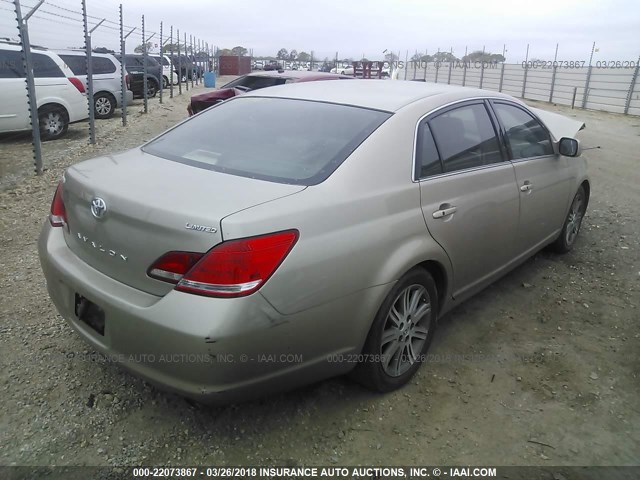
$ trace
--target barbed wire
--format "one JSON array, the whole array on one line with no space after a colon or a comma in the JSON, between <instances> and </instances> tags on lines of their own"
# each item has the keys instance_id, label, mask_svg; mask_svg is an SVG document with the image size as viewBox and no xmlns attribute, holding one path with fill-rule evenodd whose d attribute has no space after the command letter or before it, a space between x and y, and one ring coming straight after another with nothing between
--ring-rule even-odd
<instances>
[{"instance_id":1,"label":"barbed wire","mask_svg":"<svg viewBox=\"0 0 640 480\"><path fill-rule=\"evenodd\" d=\"M83 17L82 13L74 10L51 2L46 0L44 4L50 7L66 12L78 15L78 18L44 9L41 6L31 17L47 21L53 21L53 19L42 15L46 15L78 23L72 24L55 20L55 22L70 26L83 26ZM89 27L94 27L103 21L101 27L114 31L119 32L120 28L120 22L109 18L92 15L87 14L87 18L92 20L87 22ZM145 28L145 33L148 38L154 35L159 35L159 32ZM140 25L136 26L123 24L124 29L128 30L139 29ZM131 34L137 38L142 39L142 33L134 30ZM32 9L36 6L21 2L22 7L28 9ZM13 5L13 0L0 0L0 2ZM14 9L3 8L2 10L9 11L15 13ZM111 25L104 25L107 23Z\"/></svg>"}]
</instances>

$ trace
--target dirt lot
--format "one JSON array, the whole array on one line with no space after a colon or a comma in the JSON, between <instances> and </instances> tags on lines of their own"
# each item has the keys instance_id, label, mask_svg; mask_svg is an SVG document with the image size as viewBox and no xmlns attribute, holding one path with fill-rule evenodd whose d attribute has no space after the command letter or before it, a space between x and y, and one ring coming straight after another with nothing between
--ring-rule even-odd
<instances>
[{"instance_id":1,"label":"dirt lot","mask_svg":"<svg viewBox=\"0 0 640 480\"><path fill-rule=\"evenodd\" d=\"M1 341L0 372L0 465L272 464L337 464L640 465L640 335L638 327L640 296L640 118L538 105L586 120L588 128L580 134L584 147L600 145L602 149L586 151L592 177L592 199L576 250L563 257L544 251L443 319L431 351L432 359L405 389L386 395L371 394L343 377L254 402L218 408L200 406L162 392L114 366L81 358L91 351L57 314L47 295L36 252L36 240L61 172L66 166L96 154L131 148L184 118L186 95L160 106L154 101L149 115L131 114L129 129L123 130L115 119L99 130L97 147L86 146L86 126L75 127L68 140L46 143L49 170L41 177L26 176L6 162L29 164L30 147L27 137L0 144L5 191L0 194L0 337Z\"/></svg>"}]
</instances>

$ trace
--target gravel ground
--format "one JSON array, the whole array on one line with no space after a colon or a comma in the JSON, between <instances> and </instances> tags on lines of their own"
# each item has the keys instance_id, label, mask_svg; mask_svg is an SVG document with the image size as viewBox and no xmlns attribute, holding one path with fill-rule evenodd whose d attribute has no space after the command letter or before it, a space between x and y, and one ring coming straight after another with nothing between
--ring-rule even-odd
<instances>
[{"instance_id":1,"label":"gravel ground","mask_svg":"<svg viewBox=\"0 0 640 480\"><path fill-rule=\"evenodd\" d=\"M160 391L114 366L100 361L58 315L48 297L36 252L36 241L60 175L66 166L94 155L136 146L184 118L187 95L159 105L154 101L148 116L132 112L129 129L120 128L117 118L100 127L97 146L86 146L86 125L73 127L67 140L46 143L48 170L40 177L28 176L5 161L28 162L29 139L14 138L0 145L4 191L0 193L0 349L0 393L2 400L0 424L0 465L52 465L333 464L640 465L639 341L640 261L638 212L640 205L640 119L595 112L576 111L544 104L537 105L584 119L589 127L580 134L584 147L601 145L603 149L586 151L593 182L591 203L575 251L562 257L543 251L444 318L431 350L432 359L406 388L386 395L373 394L341 377L261 400L218 408L202 406Z\"/></svg>"}]
</instances>

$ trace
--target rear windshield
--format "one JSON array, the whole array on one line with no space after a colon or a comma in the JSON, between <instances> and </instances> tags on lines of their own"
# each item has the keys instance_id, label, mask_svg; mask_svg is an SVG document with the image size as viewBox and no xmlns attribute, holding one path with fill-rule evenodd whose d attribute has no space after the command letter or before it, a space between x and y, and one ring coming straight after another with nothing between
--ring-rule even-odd
<instances>
[{"instance_id":1,"label":"rear windshield","mask_svg":"<svg viewBox=\"0 0 640 480\"><path fill-rule=\"evenodd\" d=\"M374 131L392 114L386 112L350 106L310 101L277 98L237 97L207 110L144 146L143 151L167 159L198 167L235 175L289 184L314 185L323 181Z\"/></svg>"},{"instance_id":2,"label":"rear windshield","mask_svg":"<svg viewBox=\"0 0 640 480\"><path fill-rule=\"evenodd\" d=\"M222 88L226 88L243 87L248 90L254 90L279 85L285 84L288 78L284 77L257 76L247 75L234 80L223 86Z\"/></svg>"}]
</instances>

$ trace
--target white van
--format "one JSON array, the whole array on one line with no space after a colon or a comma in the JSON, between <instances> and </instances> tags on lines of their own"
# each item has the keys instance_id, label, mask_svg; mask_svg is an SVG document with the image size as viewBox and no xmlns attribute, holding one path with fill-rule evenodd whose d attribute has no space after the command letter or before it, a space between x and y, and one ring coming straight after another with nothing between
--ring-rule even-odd
<instances>
[{"instance_id":1,"label":"white van","mask_svg":"<svg viewBox=\"0 0 640 480\"><path fill-rule=\"evenodd\" d=\"M88 119L88 105L84 83L74 75L58 55L44 48L32 47L31 54L35 79L35 88L41 139L46 140L59 138L66 133L69 124ZM31 130L27 96L26 80L20 44L14 42L0 41L0 133Z\"/></svg>"}]
</instances>

